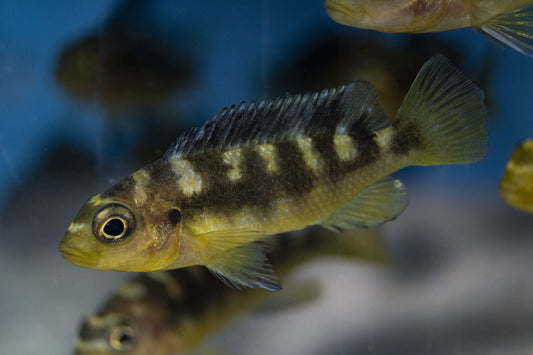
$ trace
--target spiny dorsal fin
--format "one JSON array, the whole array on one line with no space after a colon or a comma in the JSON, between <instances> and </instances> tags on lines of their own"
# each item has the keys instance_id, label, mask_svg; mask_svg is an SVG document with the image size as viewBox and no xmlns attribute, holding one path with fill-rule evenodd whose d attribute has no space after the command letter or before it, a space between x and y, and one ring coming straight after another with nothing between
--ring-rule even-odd
<instances>
[{"instance_id":1,"label":"spiny dorsal fin","mask_svg":"<svg viewBox=\"0 0 533 355\"><path fill-rule=\"evenodd\" d=\"M500 43L512 48L529 57L533 57L533 6L529 6L524 8L515 10L510 12L495 16L476 29L491 39L495 40Z\"/></svg>"},{"instance_id":2,"label":"spiny dorsal fin","mask_svg":"<svg viewBox=\"0 0 533 355\"><path fill-rule=\"evenodd\" d=\"M283 140L297 137L331 133L350 134L358 136L371 134L391 124L371 84L359 81L346 86L300 95L290 95L267 101L244 103L225 108L211 120L207 122L201 127L197 127L178 138L176 142L166 153L164 157L179 157L211 150Z\"/></svg>"}]
</instances>

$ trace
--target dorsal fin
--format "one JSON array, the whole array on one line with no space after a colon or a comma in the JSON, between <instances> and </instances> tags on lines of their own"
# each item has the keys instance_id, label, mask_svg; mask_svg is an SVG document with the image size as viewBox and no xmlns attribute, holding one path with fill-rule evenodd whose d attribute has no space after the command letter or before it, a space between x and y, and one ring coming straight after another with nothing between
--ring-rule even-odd
<instances>
[{"instance_id":1,"label":"dorsal fin","mask_svg":"<svg viewBox=\"0 0 533 355\"><path fill-rule=\"evenodd\" d=\"M335 89L327 89L320 92L294 95L290 95L267 101L243 103L222 109L213 119L207 122L201 127L194 128L187 133L179 137L173 146L165 153L165 158L177 157L225 148L284 140L297 137L331 133L348 134L358 136L371 134L391 124L371 84L367 82L358 81L346 86L341 86Z\"/></svg>"}]
</instances>

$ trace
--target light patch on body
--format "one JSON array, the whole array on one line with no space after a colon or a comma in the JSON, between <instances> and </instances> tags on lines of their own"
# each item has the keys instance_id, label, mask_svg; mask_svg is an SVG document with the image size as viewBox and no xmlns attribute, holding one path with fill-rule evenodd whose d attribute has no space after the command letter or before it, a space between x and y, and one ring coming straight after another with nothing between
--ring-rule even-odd
<instances>
[{"instance_id":1,"label":"light patch on body","mask_svg":"<svg viewBox=\"0 0 533 355\"><path fill-rule=\"evenodd\" d=\"M145 285L139 282L127 282L120 285L116 288L115 294L122 298L133 301L136 301L142 298L147 293L147 289Z\"/></svg>"},{"instance_id":2,"label":"light patch on body","mask_svg":"<svg viewBox=\"0 0 533 355\"><path fill-rule=\"evenodd\" d=\"M149 184L151 179L150 175L143 168L133 174L132 177L134 184L133 200L136 205L140 205L144 204L147 200L147 195L145 190L145 186Z\"/></svg>"},{"instance_id":3,"label":"light patch on body","mask_svg":"<svg viewBox=\"0 0 533 355\"><path fill-rule=\"evenodd\" d=\"M313 149L312 140L311 138L300 138L295 140L299 148L302 153L305 164L315 173L318 173L323 165L322 160L319 154Z\"/></svg>"},{"instance_id":4,"label":"light patch on body","mask_svg":"<svg viewBox=\"0 0 533 355\"><path fill-rule=\"evenodd\" d=\"M175 299L180 299L183 295L183 289L169 273L165 271L153 271L155 272L150 272L145 275L150 278L164 285L165 288L169 297Z\"/></svg>"},{"instance_id":5,"label":"light patch on body","mask_svg":"<svg viewBox=\"0 0 533 355\"><path fill-rule=\"evenodd\" d=\"M384 129L377 132L376 135L377 136L376 141L381 151L387 151L389 148L393 139L393 130L390 126L389 128Z\"/></svg>"},{"instance_id":6,"label":"light patch on body","mask_svg":"<svg viewBox=\"0 0 533 355\"><path fill-rule=\"evenodd\" d=\"M94 328L103 328L110 324L110 317L108 316L99 316L95 314L92 314L87 317L85 322L89 327Z\"/></svg>"},{"instance_id":7,"label":"light patch on body","mask_svg":"<svg viewBox=\"0 0 533 355\"><path fill-rule=\"evenodd\" d=\"M342 134L335 134L333 139L334 143L334 147L337 154L339 158L343 161L350 161L356 158L358 153L356 148L354 144L353 138L348 135Z\"/></svg>"},{"instance_id":8,"label":"light patch on body","mask_svg":"<svg viewBox=\"0 0 533 355\"><path fill-rule=\"evenodd\" d=\"M241 168L240 167L242 160L242 151L239 147L235 149L232 149L224 152L222 159L225 164L231 167L227 174L229 181L235 181L239 180L242 176Z\"/></svg>"},{"instance_id":9,"label":"light patch on body","mask_svg":"<svg viewBox=\"0 0 533 355\"><path fill-rule=\"evenodd\" d=\"M277 172L279 168L277 162L277 154L275 146L271 144L262 144L255 147L255 150L259 155L265 162L266 169L268 173Z\"/></svg>"},{"instance_id":10,"label":"light patch on body","mask_svg":"<svg viewBox=\"0 0 533 355\"><path fill-rule=\"evenodd\" d=\"M99 352L108 351L109 349L109 345L107 341L103 339L81 340L83 339L77 338L75 346L76 349L81 352Z\"/></svg>"},{"instance_id":11,"label":"light patch on body","mask_svg":"<svg viewBox=\"0 0 533 355\"><path fill-rule=\"evenodd\" d=\"M80 223L72 222L68 228L68 232L74 234L82 231L85 225L86 224Z\"/></svg>"},{"instance_id":12,"label":"light patch on body","mask_svg":"<svg viewBox=\"0 0 533 355\"><path fill-rule=\"evenodd\" d=\"M102 200L100 194L94 196L87 201L87 204L90 205L96 206L100 204Z\"/></svg>"},{"instance_id":13,"label":"light patch on body","mask_svg":"<svg viewBox=\"0 0 533 355\"><path fill-rule=\"evenodd\" d=\"M171 168L173 172L178 179L177 185L181 190L185 196L189 197L196 193L201 192L202 188L202 177L195 172L190 162L186 160L178 159L171 159L170 162Z\"/></svg>"}]
</instances>

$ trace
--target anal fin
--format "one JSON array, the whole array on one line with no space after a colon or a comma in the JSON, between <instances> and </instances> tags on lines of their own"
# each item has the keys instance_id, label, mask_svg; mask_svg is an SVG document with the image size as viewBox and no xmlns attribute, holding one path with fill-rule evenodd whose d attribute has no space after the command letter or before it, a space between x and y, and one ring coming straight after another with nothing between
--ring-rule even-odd
<instances>
[{"instance_id":1,"label":"anal fin","mask_svg":"<svg viewBox=\"0 0 533 355\"><path fill-rule=\"evenodd\" d=\"M387 177L369 186L353 199L338 209L324 221L320 225L333 230L347 230L362 229L379 225L397 217L407 206L407 193L405 188L401 181Z\"/></svg>"},{"instance_id":2,"label":"anal fin","mask_svg":"<svg viewBox=\"0 0 533 355\"><path fill-rule=\"evenodd\" d=\"M477 28L481 33L498 42L514 49L527 56L533 57L533 6L527 6L527 7L495 16L490 19L479 28Z\"/></svg>"}]
</instances>

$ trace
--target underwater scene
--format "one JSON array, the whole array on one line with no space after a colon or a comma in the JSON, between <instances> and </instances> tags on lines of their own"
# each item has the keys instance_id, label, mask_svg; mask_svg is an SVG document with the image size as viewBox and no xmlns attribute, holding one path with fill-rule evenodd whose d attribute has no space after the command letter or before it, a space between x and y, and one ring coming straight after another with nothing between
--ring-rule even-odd
<instances>
[{"instance_id":1,"label":"underwater scene","mask_svg":"<svg viewBox=\"0 0 533 355\"><path fill-rule=\"evenodd\" d=\"M284 1L279 0L207 2L165 0L17 1L0 1L0 240L0 354L310 354L533 354L533 0L377 1L368 0Z\"/></svg>"}]
</instances>

